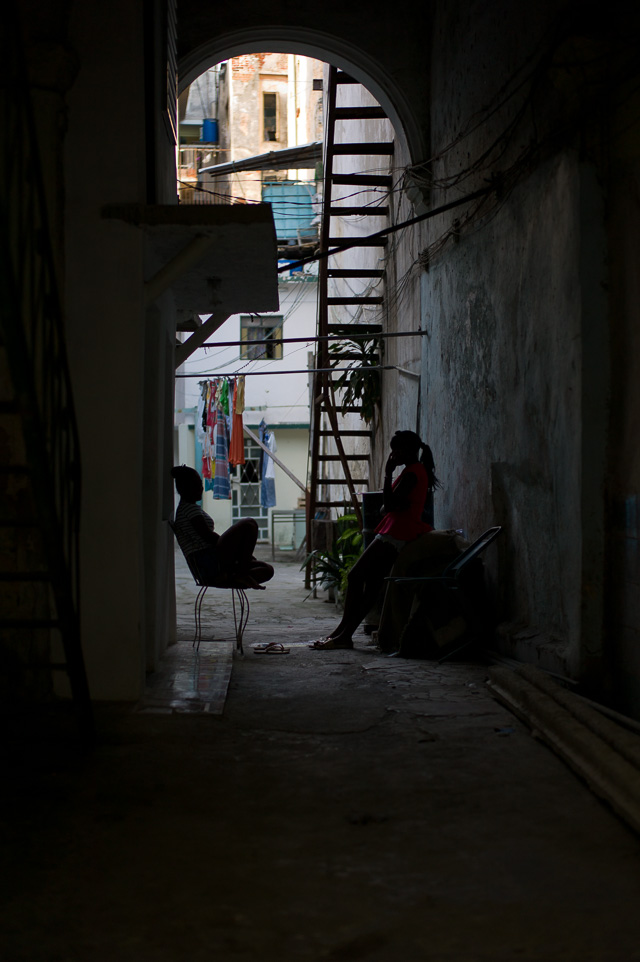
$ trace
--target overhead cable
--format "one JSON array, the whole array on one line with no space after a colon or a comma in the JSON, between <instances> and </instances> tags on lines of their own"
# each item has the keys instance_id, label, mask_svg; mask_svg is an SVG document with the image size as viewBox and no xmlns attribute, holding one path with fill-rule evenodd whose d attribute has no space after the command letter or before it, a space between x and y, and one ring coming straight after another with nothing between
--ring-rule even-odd
<instances>
[{"instance_id":1,"label":"overhead cable","mask_svg":"<svg viewBox=\"0 0 640 962\"><path fill-rule=\"evenodd\" d=\"M296 261L290 262L286 265L277 269L278 274L317 260L322 260L357 246L366 246L366 241L378 239L397 232L418 223L434 217L493 192L498 188L494 182L461 198L435 208L430 211L358 239L356 242L342 244L327 250L319 251L314 254Z\"/></svg>"}]
</instances>

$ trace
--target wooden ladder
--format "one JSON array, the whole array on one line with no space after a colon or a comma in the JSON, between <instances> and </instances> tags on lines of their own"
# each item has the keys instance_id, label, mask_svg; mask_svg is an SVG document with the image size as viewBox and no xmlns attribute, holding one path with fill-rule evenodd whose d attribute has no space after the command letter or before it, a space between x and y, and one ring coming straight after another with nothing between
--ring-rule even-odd
<instances>
[{"instance_id":1,"label":"wooden ladder","mask_svg":"<svg viewBox=\"0 0 640 962\"><path fill-rule=\"evenodd\" d=\"M333 324L329 322L330 309L335 306L380 307L385 300L379 295L329 296L329 282L334 279L383 280L385 271L378 268L340 268L331 266L331 258L321 258L319 266L318 309L316 368L312 389L309 490L307 521L307 544L310 552L317 547L313 524L317 514L335 508L351 508L362 525L362 517L358 487L367 487L368 479L354 480L351 469L352 463L368 461L370 453L349 453L344 442L350 439L372 439L371 429L341 429L337 415L358 412L358 407L347 408L336 403L334 377L330 369L332 361L348 358L349 353L329 352L329 337L335 343L354 335L377 335L383 330L381 324ZM356 247L386 247L387 238L370 239L360 236L332 236L331 218L355 215L361 217L390 215L388 206L350 205L333 196L334 185L391 190L392 178L386 174L334 172L334 158L338 156L391 156L394 149L394 143L367 142L335 143L335 124L339 121L377 119L387 118L381 106L336 107L338 85L359 83L354 78L332 66L329 72L326 110L324 192L320 242L322 252L346 244ZM332 487L347 487L350 498L340 500L325 492ZM322 467L339 465L342 470L341 477L323 477ZM325 439L333 440L335 453L327 453Z\"/></svg>"}]
</instances>

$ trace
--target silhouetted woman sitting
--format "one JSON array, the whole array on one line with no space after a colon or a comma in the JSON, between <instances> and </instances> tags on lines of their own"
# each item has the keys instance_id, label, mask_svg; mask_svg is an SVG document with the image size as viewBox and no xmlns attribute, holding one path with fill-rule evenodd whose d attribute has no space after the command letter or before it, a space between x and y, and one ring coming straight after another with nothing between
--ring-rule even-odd
<instances>
[{"instance_id":1,"label":"silhouetted woman sitting","mask_svg":"<svg viewBox=\"0 0 640 962\"><path fill-rule=\"evenodd\" d=\"M235 585L241 587L263 589L263 583L273 578L274 570L269 563L256 561L253 554L258 535L258 525L253 518L241 519L220 535L215 532L213 519L196 503L202 499L203 485L199 473L188 466L174 466L171 472L181 499L176 510L174 525L177 540L185 556L195 567L203 584L222 587Z\"/></svg>"},{"instance_id":2,"label":"silhouetted woman sitting","mask_svg":"<svg viewBox=\"0 0 640 962\"><path fill-rule=\"evenodd\" d=\"M376 530L375 537L349 572L343 617L336 629L327 637L313 642L310 647L321 650L353 648L352 635L366 614L384 593L384 578L389 574L400 550L409 542L432 529L432 525L422 519L429 494L439 486L431 450L413 431L397 431L391 440L391 452L386 463L383 493L383 509L385 513ZM398 465L406 465L396 480L392 482L393 472Z\"/></svg>"}]
</instances>

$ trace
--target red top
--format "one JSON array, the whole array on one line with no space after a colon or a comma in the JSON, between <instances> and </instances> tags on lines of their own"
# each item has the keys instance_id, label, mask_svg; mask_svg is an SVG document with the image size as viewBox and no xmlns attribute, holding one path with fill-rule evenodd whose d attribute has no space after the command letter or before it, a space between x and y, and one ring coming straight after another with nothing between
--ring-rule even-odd
<instances>
[{"instance_id":1,"label":"red top","mask_svg":"<svg viewBox=\"0 0 640 962\"><path fill-rule=\"evenodd\" d=\"M410 465L407 465L392 485L392 490L409 474L415 475L416 482L408 494L409 506L404 510L387 512L375 530L375 534L386 534L399 540L410 541L434 529L421 519L429 487L427 471L421 461Z\"/></svg>"}]
</instances>

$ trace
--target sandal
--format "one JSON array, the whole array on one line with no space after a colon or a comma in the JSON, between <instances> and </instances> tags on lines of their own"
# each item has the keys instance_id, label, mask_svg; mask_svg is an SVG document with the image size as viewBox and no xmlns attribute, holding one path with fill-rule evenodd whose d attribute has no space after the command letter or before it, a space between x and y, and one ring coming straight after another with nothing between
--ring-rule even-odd
<instances>
[{"instance_id":1,"label":"sandal","mask_svg":"<svg viewBox=\"0 0 640 962\"><path fill-rule=\"evenodd\" d=\"M272 642L268 644L255 646L253 650L257 653L272 654L288 654L290 650L279 643Z\"/></svg>"}]
</instances>

